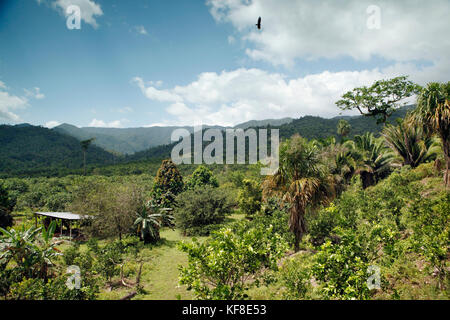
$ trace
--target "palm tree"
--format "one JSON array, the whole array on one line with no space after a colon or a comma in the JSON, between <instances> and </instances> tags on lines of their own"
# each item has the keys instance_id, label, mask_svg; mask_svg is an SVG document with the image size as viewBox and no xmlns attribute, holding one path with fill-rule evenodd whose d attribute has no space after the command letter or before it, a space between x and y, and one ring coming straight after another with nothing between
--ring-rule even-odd
<instances>
[{"instance_id":1,"label":"palm tree","mask_svg":"<svg viewBox=\"0 0 450 320\"><path fill-rule=\"evenodd\" d=\"M417 103L417 107L413 113L414 120L422 125L426 134L438 134L442 141L444 154L444 158L446 163L446 169L444 175L444 182L446 186L450 186L450 176L449 172L450 166L450 82L444 83L438 83L434 82L427 85L418 96Z\"/></svg>"},{"instance_id":2,"label":"palm tree","mask_svg":"<svg viewBox=\"0 0 450 320\"><path fill-rule=\"evenodd\" d=\"M143 205L137 213L137 217L134 223L137 227L137 231L139 234L141 239L146 243L159 240L160 236L160 228L163 226L168 226L172 228L174 227L174 217L167 213L172 209L168 208L162 208L155 204L154 201L150 201Z\"/></svg>"},{"instance_id":3,"label":"palm tree","mask_svg":"<svg viewBox=\"0 0 450 320\"><path fill-rule=\"evenodd\" d=\"M438 141L433 137L428 135L424 135L422 127L411 124L407 119L404 121L399 121L397 126L387 124L382 134L386 141L386 143L397 155L397 159L400 160L401 165L409 165L413 168L417 167L420 164L434 159L439 151L440 147Z\"/></svg>"},{"instance_id":4,"label":"palm tree","mask_svg":"<svg viewBox=\"0 0 450 320\"><path fill-rule=\"evenodd\" d=\"M86 156L87 150L92 142L96 139L94 138L90 138L92 139L84 140L80 142L82 150L83 150L83 155L84 171L84 175L86 175Z\"/></svg>"},{"instance_id":5,"label":"palm tree","mask_svg":"<svg viewBox=\"0 0 450 320\"><path fill-rule=\"evenodd\" d=\"M305 214L312 211L322 204L326 204L334 196L334 191L331 182L319 160L319 150L314 142L309 142L297 134L283 143L280 147L280 161L279 168L275 174L267 178L263 185L263 191L265 198L275 195L280 197L286 202L290 204L290 213L289 226L295 237L295 251L299 251L299 245L302 238L306 231L306 227Z\"/></svg>"},{"instance_id":6,"label":"palm tree","mask_svg":"<svg viewBox=\"0 0 450 320\"><path fill-rule=\"evenodd\" d=\"M341 143L343 142L346 136L350 133L351 127L351 126L348 121L344 120L340 120L338 123L337 128L337 132L341 137Z\"/></svg>"},{"instance_id":7,"label":"palm tree","mask_svg":"<svg viewBox=\"0 0 450 320\"><path fill-rule=\"evenodd\" d=\"M352 140L345 142L343 145L349 149L352 157L356 160L357 166L356 172L360 175L362 183L363 189L373 185L386 175L390 169L390 165L395 155L385 146L383 140L375 138L372 133L367 132L365 135L358 135Z\"/></svg>"}]
</instances>

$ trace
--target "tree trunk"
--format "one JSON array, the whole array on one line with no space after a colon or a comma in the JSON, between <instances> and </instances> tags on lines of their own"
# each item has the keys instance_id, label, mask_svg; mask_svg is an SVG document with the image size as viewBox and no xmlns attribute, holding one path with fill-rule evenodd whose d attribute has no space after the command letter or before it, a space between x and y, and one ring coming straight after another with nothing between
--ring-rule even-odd
<instances>
[{"instance_id":1,"label":"tree trunk","mask_svg":"<svg viewBox=\"0 0 450 320\"><path fill-rule=\"evenodd\" d=\"M299 246L303 236L306 232L306 228L305 213L304 209L301 207L299 203L295 203L291 209L290 221L289 222L290 226L290 230L294 233L295 239L295 246L294 248L295 252L298 252L300 248Z\"/></svg>"},{"instance_id":2,"label":"tree trunk","mask_svg":"<svg viewBox=\"0 0 450 320\"><path fill-rule=\"evenodd\" d=\"M443 144L444 157L446 165L445 171L444 174L444 182L446 187L450 187L450 175L449 171L450 167L450 140L444 140L442 136Z\"/></svg>"},{"instance_id":3,"label":"tree trunk","mask_svg":"<svg viewBox=\"0 0 450 320\"><path fill-rule=\"evenodd\" d=\"M360 174L361 179L362 181L362 185L363 189L365 189L375 184L374 175L371 173L366 171L362 171Z\"/></svg>"},{"instance_id":4,"label":"tree trunk","mask_svg":"<svg viewBox=\"0 0 450 320\"><path fill-rule=\"evenodd\" d=\"M84 159L83 158L84 170L84 176L86 176L86 151L83 152L83 157Z\"/></svg>"}]
</instances>

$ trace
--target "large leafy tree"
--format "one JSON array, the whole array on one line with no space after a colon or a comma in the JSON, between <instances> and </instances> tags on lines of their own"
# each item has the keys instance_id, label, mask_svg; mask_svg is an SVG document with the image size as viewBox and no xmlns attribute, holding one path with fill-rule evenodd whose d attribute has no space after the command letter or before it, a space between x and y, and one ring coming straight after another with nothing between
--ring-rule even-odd
<instances>
[{"instance_id":1,"label":"large leafy tree","mask_svg":"<svg viewBox=\"0 0 450 320\"><path fill-rule=\"evenodd\" d=\"M445 83L430 83L422 91L418 97L417 102L417 107L413 114L415 120L420 123L428 134L438 134L442 140L443 146L444 156L446 164L446 168L444 176L444 181L447 187L450 185L450 176L449 172L450 166L450 82Z\"/></svg>"},{"instance_id":2,"label":"large leafy tree","mask_svg":"<svg viewBox=\"0 0 450 320\"><path fill-rule=\"evenodd\" d=\"M319 159L319 150L316 143L312 142L308 142L305 138L296 135L286 141L281 145L279 154L280 158L279 169L274 175L267 178L263 185L263 190L265 197L273 195L280 196L286 202L290 204L290 213L289 226L295 237L295 251L298 251L300 242L307 229L306 228L305 214L328 202L334 195L334 190L332 182L321 163Z\"/></svg>"},{"instance_id":3,"label":"large leafy tree","mask_svg":"<svg viewBox=\"0 0 450 320\"><path fill-rule=\"evenodd\" d=\"M414 168L421 164L434 159L440 149L438 142L434 137L424 135L422 128L414 125L405 121L400 121L397 126L388 125L384 128L383 133L386 143L397 155L397 157L402 165L409 165Z\"/></svg>"},{"instance_id":4,"label":"large leafy tree","mask_svg":"<svg viewBox=\"0 0 450 320\"><path fill-rule=\"evenodd\" d=\"M342 99L336 102L337 106L344 110L358 110L363 116L372 116L376 118L378 123L385 123L395 110L402 105L402 101L406 98L410 97L420 92L421 87L408 80L406 76L402 76L391 79L377 81L369 87L365 86L353 89L342 96Z\"/></svg>"},{"instance_id":5,"label":"large leafy tree","mask_svg":"<svg viewBox=\"0 0 450 320\"><path fill-rule=\"evenodd\" d=\"M359 173L362 183L364 189L375 184L388 173L390 169L390 165L395 155L384 145L384 140L375 138L372 133L367 133L361 136L359 135L355 136L354 140L347 141L345 145L350 151L352 156L356 161L357 166L356 173Z\"/></svg>"},{"instance_id":6,"label":"large leafy tree","mask_svg":"<svg viewBox=\"0 0 450 320\"><path fill-rule=\"evenodd\" d=\"M183 191L184 185L183 179L178 169L175 164L169 159L167 160L163 160L155 178L153 188L153 198L156 200L157 204L163 207L171 207L174 205L176 196Z\"/></svg>"}]
</instances>

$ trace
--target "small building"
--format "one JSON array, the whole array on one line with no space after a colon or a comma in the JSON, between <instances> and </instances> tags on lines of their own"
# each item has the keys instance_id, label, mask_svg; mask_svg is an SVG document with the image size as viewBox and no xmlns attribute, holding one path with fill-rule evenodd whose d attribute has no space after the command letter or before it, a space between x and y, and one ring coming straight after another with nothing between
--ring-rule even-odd
<instances>
[{"instance_id":1,"label":"small building","mask_svg":"<svg viewBox=\"0 0 450 320\"><path fill-rule=\"evenodd\" d=\"M69 212L35 212L35 223L37 228L37 220L38 216L48 218L51 220L61 220L60 236L64 235L63 234L63 227L65 221L67 226L68 226L70 239L71 237L72 239L72 222L75 221L79 221L83 219L88 219L92 218L92 216L86 215L81 215Z\"/></svg>"}]
</instances>

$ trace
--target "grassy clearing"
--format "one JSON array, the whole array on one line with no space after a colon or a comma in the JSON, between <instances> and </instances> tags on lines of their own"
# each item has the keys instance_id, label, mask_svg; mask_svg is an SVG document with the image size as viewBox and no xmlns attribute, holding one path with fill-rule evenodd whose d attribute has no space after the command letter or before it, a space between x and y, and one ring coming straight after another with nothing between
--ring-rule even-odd
<instances>
[{"instance_id":1,"label":"grassy clearing","mask_svg":"<svg viewBox=\"0 0 450 320\"><path fill-rule=\"evenodd\" d=\"M179 265L187 265L187 255L177 249L177 244L181 241L191 241L193 237L186 237L181 234L179 230L165 229L161 231L162 242L157 246L148 246L140 251L139 257L144 263L141 275L141 283L143 290L132 299L137 300L173 300L177 299L186 300L192 300L194 297L192 292L188 291L185 286L178 286ZM119 278L113 280L112 287L104 286L100 288L99 300L116 300L121 298L134 291L134 289L125 287L119 284ZM124 266L124 274L128 280L135 281L140 264L135 258L130 256ZM243 214L236 213L227 218L226 224L245 218ZM208 237L196 237L199 241L204 241Z\"/></svg>"}]
</instances>

